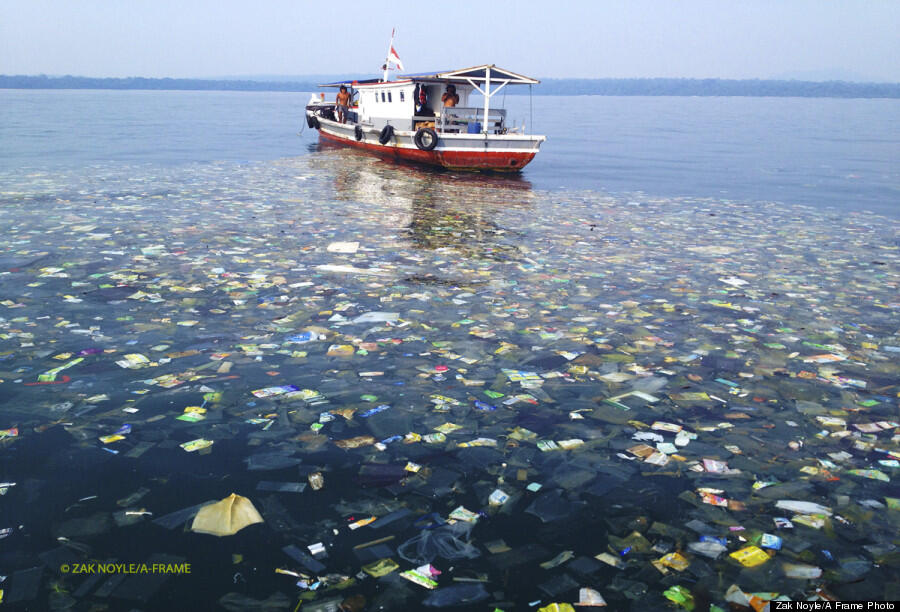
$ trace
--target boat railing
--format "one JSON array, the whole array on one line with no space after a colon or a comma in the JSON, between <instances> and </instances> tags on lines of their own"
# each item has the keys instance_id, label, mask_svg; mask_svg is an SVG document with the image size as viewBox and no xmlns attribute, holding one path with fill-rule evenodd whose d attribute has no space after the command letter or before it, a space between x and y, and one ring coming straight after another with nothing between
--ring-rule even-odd
<instances>
[{"instance_id":1,"label":"boat railing","mask_svg":"<svg viewBox=\"0 0 900 612\"><path fill-rule=\"evenodd\" d=\"M463 133L478 134L482 133L501 134L506 132L506 109L489 109L487 125L484 125L484 109L475 107L449 107L443 109L437 117L414 117L414 124L416 128L425 126L431 127L432 122L435 130L442 133Z\"/></svg>"}]
</instances>

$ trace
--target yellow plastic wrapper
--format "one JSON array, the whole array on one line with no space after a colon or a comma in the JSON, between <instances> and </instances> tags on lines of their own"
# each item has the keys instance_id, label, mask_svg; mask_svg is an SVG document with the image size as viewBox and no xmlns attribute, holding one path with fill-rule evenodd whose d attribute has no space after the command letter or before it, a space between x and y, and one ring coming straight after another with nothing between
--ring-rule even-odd
<instances>
[{"instance_id":1,"label":"yellow plastic wrapper","mask_svg":"<svg viewBox=\"0 0 900 612\"><path fill-rule=\"evenodd\" d=\"M242 496L232 493L230 496L216 503L201 508L194 519L190 530L195 532L218 536L233 535L245 527L258 523L262 523L263 519L250 500Z\"/></svg>"},{"instance_id":2,"label":"yellow plastic wrapper","mask_svg":"<svg viewBox=\"0 0 900 612\"><path fill-rule=\"evenodd\" d=\"M390 558L385 558L363 566L362 569L371 576L377 578L384 576L393 572L399 568L399 565Z\"/></svg>"},{"instance_id":3,"label":"yellow plastic wrapper","mask_svg":"<svg viewBox=\"0 0 900 612\"><path fill-rule=\"evenodd\" d=\"M181 444L180 447L187 452L193 452L204 449L210 447L213 443L213 441L208 440L201 438L192 441L186 442Z\"/></svg>"},{"instance_id":4,"label":"yellow plastic wrapper","mask_svg":"<svg viewBox=\"0 0 900 612\"><path fill-rule=\"evenodd\" d=\"M463 427L454 423L448 422L434 428L437 431L444 434L448 434L453 432Z\"/></svg>"},{"instance_id":5,"label":"yellow plastic wrapper","mask_svg":"<svg viewBox=\"0 0 900 612\"><path fill-rule=\"evenodd\" d=\"M355 348L351 345L332 345L328 348L327 355L330 356L351 356L355 352Z\"/></svg>"},{"instance_id":6,"label":"yellow plastic wrapper","mask_svg":"<svg viewBox=\"0 0 900 612\"><path fill-rule=\"evenodd\" d=\"M736 560L744 567L754 567L762 564L766 562L770 559L769 555L759 547L751 545L730 554L729 556Z\"/></svg>"},{"instance_id":7,"label":"yellow plastic wrapper","mask_svg":"<svg viewBox=\"0 0 900 612\"><path fill-rule=\"evenodd\" d=\"M666 555L659 559L660 563L667 567L674 569L678 571L683 571L689 567L690 563L684 556L677 552L673 552Z\"/></svg>"},{"instance_id":8,"label":"yellow plastic wrapper","mask_svg":"<svg viewBox=\"0 0 900 612\"><path fill-rule=\"evenodd\" d=\"M571 604L567 603L552 603L548 605L540 608L539 607L538 612L575 612L575 610Z\"/></svg>"}]
</instances>

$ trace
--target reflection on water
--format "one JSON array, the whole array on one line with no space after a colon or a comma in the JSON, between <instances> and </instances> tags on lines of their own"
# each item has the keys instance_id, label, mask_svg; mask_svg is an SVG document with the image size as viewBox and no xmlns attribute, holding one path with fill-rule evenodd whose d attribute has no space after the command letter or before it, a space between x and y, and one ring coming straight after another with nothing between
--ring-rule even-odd
<instances>
[{"instance_id":1,"label":"reflection on water","mask_svg":"<svg viewBox=\"0 0 900 612\"><path fill-rule=\"evenodd\" d=\"M110 165L69 172L5 173L0 180L0 491L4 602L32 609L191 609L416 610L435 604L459 610L527 609L603 596L613 609L659 610L676 601L726 608L758 597L896 599L898 427L900 253L895 222L871 214L827 215L811 209L761 203L533 191L527 181L409 168L345 149L323 149L312 155L258 164L197 164L180 168ZM233 493L248 498L264 520L221 539L190 529L199 508ZM191 563L191 575L86 577L60 568L89 560Z\"/></svg>"},{"instance_id":2,"label":"reflection on water","mask_svg":"<svg viewBox=\"0 0 900 612\"><path fill-rule=\"evenodd\" d=\"M498 213L530 214L536 196L531 189L531 184L519 175L502 176L477 173L461 173L384 160L337 145L325 144L311 162L313 168L328 168L333 173L335 196L343 200L383 206L389 211L386 221L406 230L415 247L426 249L453 248L466 257L508 258L516 254L516 246L508 240L507 231L494 221Z\"/></svg>"},{"instance_id":3,"label":"reflection on water","mask_svg":"<svg viewBox=\"0 0 900 612\"><path fill-rule=\"evenodd\" d=\"M404 170L404 177L413 180L425 180L429 186L439 184L442 177L459 179L471 186L491 186L508 189L531 189L532 185L521 173L499 173L461 172L440 168L411 163L406 160L380 157L329 141L318 141L309 146L310 152L319 153L311 163L316 165L324 161L340 160L339 165L353 165L355 160L359 160L362 166L374 168L376 162L384 163L387 167ZM370 164L363 161L370 160Z\"/></svg>"}]
</instances>

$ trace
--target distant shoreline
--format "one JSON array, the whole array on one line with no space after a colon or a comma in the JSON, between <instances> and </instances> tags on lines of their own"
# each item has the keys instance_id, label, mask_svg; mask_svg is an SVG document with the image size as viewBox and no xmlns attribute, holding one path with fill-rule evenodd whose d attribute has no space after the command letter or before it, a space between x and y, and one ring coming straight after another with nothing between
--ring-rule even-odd
<instances>
[{"instance_id":1,"label":"distant shoreline","mask_svg":"<svg viewBox=\"0 0 900 612\"><path fill-rule=\"evenodd\" d=\"M532 91L536 95L662 96L808 97L813 98L900 98L900 83L862 83L839 81L815 82L816 81L705 79L636 78L632 79L546 79ZM123 78L100 78L69 76L53 77L44 76L0 75L0 89L57 89L220 91L314 92L321 89L316 81L279 82L275 81L154 78L133 77ZM528 89L521 87L510 89L510 95L528 93Z\"/></svg>"}]
</instances>

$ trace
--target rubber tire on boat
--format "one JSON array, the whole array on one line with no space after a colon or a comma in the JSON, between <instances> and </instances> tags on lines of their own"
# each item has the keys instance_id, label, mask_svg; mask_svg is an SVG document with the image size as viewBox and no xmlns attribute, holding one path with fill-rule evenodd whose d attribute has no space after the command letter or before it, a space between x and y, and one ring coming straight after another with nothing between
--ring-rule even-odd
<instances>
[{"instance_id":1,"label":"rubber tire on boat","mask_svg":"<svg viewBox=\"0 0 900 612\"><path fill-rule=\"evenodd\" d=\"M319 129L320 125L318 119L315 115L307 115L307 123L309 128L315 129Z\"/></svg>"},{"instance_id":2,"label":"rubber tire on boat","mask_svg":"<svg viewBox=\"0 0 900 612\"><path fill-rule=\"evenodd\" d=\"M364 136L363 130L362 130L361 126L357 125L355 126L354 135L356 140L358 141L362 141Z\"/></svg>"},{"instance_id":3,"label":"rubber tire on boat","mask_svg":"<svg viewBox=\"0 0 900 612\"><path fill-rule=\"evenodd\" d=\"M434 149L438 142L438 137L434 129L428 128L420 128L416 133L414 137L414 142L419 149L425 151L430 151ZM426 145L426 136L428 140Z\"/></svg>"},{"instance_id":4,"label":"rubber tire on boat","mask_svg":"<svg viewBox=\"0 0 900 612\"><path fill-rule=\"evenodd\" d=\"M383 145L386 145L394 135L394 128L390 125L387 125L381 130L378 141Z\"/></svg>"}]
</instances>

